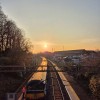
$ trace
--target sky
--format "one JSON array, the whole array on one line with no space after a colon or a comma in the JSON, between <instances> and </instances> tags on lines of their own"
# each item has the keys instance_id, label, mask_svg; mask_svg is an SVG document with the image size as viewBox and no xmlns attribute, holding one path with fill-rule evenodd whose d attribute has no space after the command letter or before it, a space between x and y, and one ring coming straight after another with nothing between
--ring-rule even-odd
<instances>
[{"instance_id":1,"label":"sky","mask_svg":"<svg viewBox=\"0 0 100 100\"><path fill-rule=\"evenodd\" d=\"M100 40L100 0L0 0L0 3L2 7L2 9L9 19L11 19L16 22L17 26L22 29L25 33L25 36L30 39L32 43L34 46L33 52L51 51L64 50L82 49L93 50L100 49L100 44L99 46Z\"/></svg>"}]
</instances>

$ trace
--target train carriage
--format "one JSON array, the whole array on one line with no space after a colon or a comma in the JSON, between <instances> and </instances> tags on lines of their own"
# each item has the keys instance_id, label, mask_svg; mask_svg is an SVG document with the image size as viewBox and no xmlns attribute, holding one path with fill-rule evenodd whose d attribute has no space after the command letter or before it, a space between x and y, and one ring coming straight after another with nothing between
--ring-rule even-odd
<instances>
[{"instance_id":1,"label":"train carriage","mask_svg":"<svg viewBox=\"0 0 100 100\"><path fill-rule=\"evenodd\" d=\"M44 100L45 99L46 91L46 86L45 81L41 80L32 80L29 82L28 83L26 87L26 92L25 96L26 100Z\"/></svg>"}]
</instances>

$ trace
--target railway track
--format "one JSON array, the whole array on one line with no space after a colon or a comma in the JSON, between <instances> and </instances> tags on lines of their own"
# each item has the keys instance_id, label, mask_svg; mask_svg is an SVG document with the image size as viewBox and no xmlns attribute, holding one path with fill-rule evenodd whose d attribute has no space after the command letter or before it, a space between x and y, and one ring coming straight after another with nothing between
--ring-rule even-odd
<instances>
[{"instance_id":1,"label":"railway track","mask_svg":"<svg viewBox=\"0 0 100 100\"><path fill-rule=\"evenodd\" d=\"M52 63L49 62L50 67L49 65L48 68L49 71L47 75L47 85L48 83L47 90L47 97L46 95L47 99L45 100L70 100L70 99L67 93L61 80L58 74L58 73L55 68L52 64Z\"/></svg>"},{"instance_id":2,"label":"railway track","mask_svg":"<svg viewBox=\"0 0 100 100\"><path fill-rule=\"evenodd\" d=\"M57 77L57 76L56 72L52 72L51 75L52 79L53 93L54 100L64 100L64 97L62 91L61 85Z\"/></svg>"}]
</instances>

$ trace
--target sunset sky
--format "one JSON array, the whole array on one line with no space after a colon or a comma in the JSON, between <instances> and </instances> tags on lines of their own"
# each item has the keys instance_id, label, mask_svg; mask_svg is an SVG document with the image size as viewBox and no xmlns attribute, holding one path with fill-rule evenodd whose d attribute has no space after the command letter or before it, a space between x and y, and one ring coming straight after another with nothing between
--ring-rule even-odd
<instances>
[{"instance_id":1,"label":"sunset sky","mask_svg":"<svg viewBox=\"0 0 100 100\"><path fill-rule=\"evenodd\" d=\"M34 45L34 52L40 52L48 50L48 51L61 50L83 49L91 49L93 50L100 49L100 4L100 0L0 0L0 3L4 12L8 17L9 18L16 22L17 26L22 29L25 33L25 36L31 40L33 45Z\"/></svg>"}]
</instances>

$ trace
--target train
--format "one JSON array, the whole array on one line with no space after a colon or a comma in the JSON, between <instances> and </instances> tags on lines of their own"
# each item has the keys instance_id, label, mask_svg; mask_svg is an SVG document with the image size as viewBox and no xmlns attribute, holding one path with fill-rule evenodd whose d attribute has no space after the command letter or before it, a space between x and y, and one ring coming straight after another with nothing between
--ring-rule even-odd
<instances>
[{"instance_id":1,"label":"train","mask_svg":"<svg viewBox=\"0 0 100 100\"><path fill-rule=\"evenodd\" d=\"M26 85L26 91L25 96L25 100L45 100L46 92L46 78L47 72L35 72ZM47 70L47 61L44 57L42 59L44 60L42 61L41 66L36 70L42 70L40 69L45 70ZM45 67L40 67L43 66L44 66L45 64Z\"/></svg>"},{"instance_id":2,"label":"train","mask_svg":"<svg viewBox=\"0 0 100 100\"><path fill-rule=\"evenodd\" d=\"M31 80L26 86L26 90L25 99L28 100L44 100L45 99L46 91L46 83L42 80Z\"/></svg>"}]
</instances>

